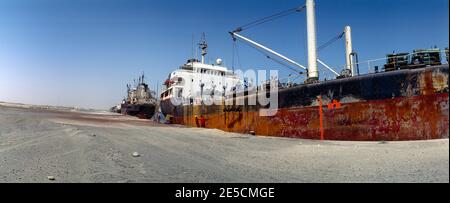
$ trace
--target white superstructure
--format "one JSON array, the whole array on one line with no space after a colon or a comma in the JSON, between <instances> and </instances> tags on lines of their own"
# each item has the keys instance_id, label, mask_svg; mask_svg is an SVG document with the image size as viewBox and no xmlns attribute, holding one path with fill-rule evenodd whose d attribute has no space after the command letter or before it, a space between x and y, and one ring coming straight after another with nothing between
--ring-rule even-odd
<instances>
[{"instance_id":1,"label":"white superstructure","mask_svg":"<svg viewBox=\"0 0 450 203\"><path fill-rule=\"evenodd\" d=\"M235 74L222 65L222 59L217 59L215 64L206 64L204 58L205 58L207 45L203 35L202 41L199 45L202 50L202 60L192 59L189 60L177 70L173 71L169 76L165 83L166 89L161 93L161 101L172 99L174 98L182 100L183 104L187 105L196 104L201 104L202 99L201 95L206 96L213 96L210 98L219 98L221 99L230 92L234 91L236 87L242 85L241 79Z\"/></svg>"}]
</instances>

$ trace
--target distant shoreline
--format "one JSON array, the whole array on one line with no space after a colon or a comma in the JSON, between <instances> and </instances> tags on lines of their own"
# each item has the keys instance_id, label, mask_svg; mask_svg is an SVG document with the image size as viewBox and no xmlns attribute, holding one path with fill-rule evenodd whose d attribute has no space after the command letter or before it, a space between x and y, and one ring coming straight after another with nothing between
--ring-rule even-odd
<instances>
[{"instance_id":1,"label":"distant shoreline","mask_svg":"<svg viewBox=\"0 0 450 203\"><path fill-rule=\"evenodd\" d=\"M0 101L0 106L11 107L19 108L32 109L45 109L50 110L69 111L88 112L110 112L107 110L98 109L88 108L70 107L64 106L41 105L29 104L20 103L12 102L8 102Z\"/></svg>"}]
</instances>

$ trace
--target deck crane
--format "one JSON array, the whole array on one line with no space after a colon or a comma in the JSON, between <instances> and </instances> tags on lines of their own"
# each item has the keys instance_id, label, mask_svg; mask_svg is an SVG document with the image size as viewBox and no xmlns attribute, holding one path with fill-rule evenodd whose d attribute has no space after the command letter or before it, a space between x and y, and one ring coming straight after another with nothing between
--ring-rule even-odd
<instances>
[{"instance_id":1,"label":"deck crane","mask_svg":"<svg viewBox=\"0 0 450 203\"><path fill-rule=\"evenodd\" d=\"M308 69L304 66L282 55L263 45L236 33L237 32L230 32L230 33L233 37L234 41L237 37L238 38L253 45L266 51L280 58L297 67L307 70Z\"/></svg>"},{"instance_id":2,"label":"deck crane","mask_svg":"<svg viewBox=\"0 0 450 203\"><path fill-rule=\"evenodd\" d=\"M319 75L317 63L319 63L329 70L337 76L341 75L338 73L329 66L322 61L317 57L316 33L315 22L315 5L314 0L307 0L306 5L287 10L259 20L250 23L243 26L239 27L230 33L234 41L238 39L250 44L255 47L274 55L293 66L308 71L308 78L305 83L313 83L319 81ZM302 12L302 11L306 10L307 14L307 22L308 44L308 68L293 60L267 47L244 36L240 33L245 30L264 23L298 12Z\"/></svg>"}]
</instances>

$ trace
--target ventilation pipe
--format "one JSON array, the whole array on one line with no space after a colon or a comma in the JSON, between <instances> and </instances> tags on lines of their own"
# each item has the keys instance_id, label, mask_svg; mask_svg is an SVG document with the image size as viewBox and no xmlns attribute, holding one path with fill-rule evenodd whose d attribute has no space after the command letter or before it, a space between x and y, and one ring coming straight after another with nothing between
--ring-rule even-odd
<instances>
[{"instance_id":1,"label":"ventilation pipe","mask_svg":"<svg viewBox=\"0 0 450 203\"><path fill-rule=\"evenodd\" d=\"M356 72L354 68L353 51L352 45L351 28L350 26L346 26L344 32L345 32L346 50L346 64L348 65L345 67L349 70L350 70L352 76L356 76L357 73Z\"/></svg>"},{"instance_id":2,"label":"ventilation pipe","mask_svg":"<svg viewBox=\"0 0 450 203\"><path fill-rule=\"evenodd\" d=\"M307 20L307 32L308 54L308 82L314 82L319 80L319 76L317 60L317 47L316 32L315 11L315 4L314 0L306 0Z\"/></svg>"}]
</instances>

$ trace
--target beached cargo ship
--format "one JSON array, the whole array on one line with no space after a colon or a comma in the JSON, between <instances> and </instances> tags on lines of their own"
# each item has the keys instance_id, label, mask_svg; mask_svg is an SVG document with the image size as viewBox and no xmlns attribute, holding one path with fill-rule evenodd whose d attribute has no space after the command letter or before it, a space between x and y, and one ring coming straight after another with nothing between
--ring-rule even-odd
<instances>
[{"instance_id":1,"label":"beached cargo ship","mask_svg":"<svg viewBox=\"0 0 450 203\"><path fill-rule=\"evenodd\" d=\"M133 88L129 83L127 86L127 96L122 102L120 106L120 113L125 115L136 116L142 119L148 119L152 118L155 113L157 102L155 96L155 92L150 89L148 85L144 80L144 74L141 75L136 83Z\"/></svg>"},{"instance_id":2,"label":"beached cargo ship","mask_svg":"<svg viewBox=\"0 0 450 203\"><path fill-rule=\"evenodd\" d=\"M375 141L395 141L449 138L449 85L448 49L446 53L447 62L443 64L440 50L416 50L411 54L407 53L388 56L383 71L377 68L373 74L359 75L357 60L351 46L350 27L345 28L347 66L335 80L319 81L317 62L322 63L317 57L315 33L314 0L307 0L306 6L301 7L307 10L308 30L308 68L305 68L308 74L305 84L290 86L279 85L278 98L278 112L271 116L260 115L260 110L268 107L260 105L249 105L249 100L271 84L266 84L259 88L257 93L238 94L238 89L224 86L223 99L223 104L207 105L182 92L200 90L204 96L204 88L214 86L214 80L205 80L205 75L216 74L205 67L190 67L182 70L185 75L201 74L188 80L201 80L200 85L195 86L182 84L176 81L184 81L186 76L180 76L179 71L172 72L166 83L168 89L161 94L161 104L162 112L169 117L172 123L201 127L220 129L225 131L266 136L330 140ZM238 34L243 29L231 33L233 37L242 40L280 57L291 64L304 68L304 67L264 46ZM174 104L174 98L185 97L191 102L181 104ZM225 69L218 73L223 77L235 78ZM236 105L236 100L244 100L246 105Z\"/></svg>"}]
</instances>

